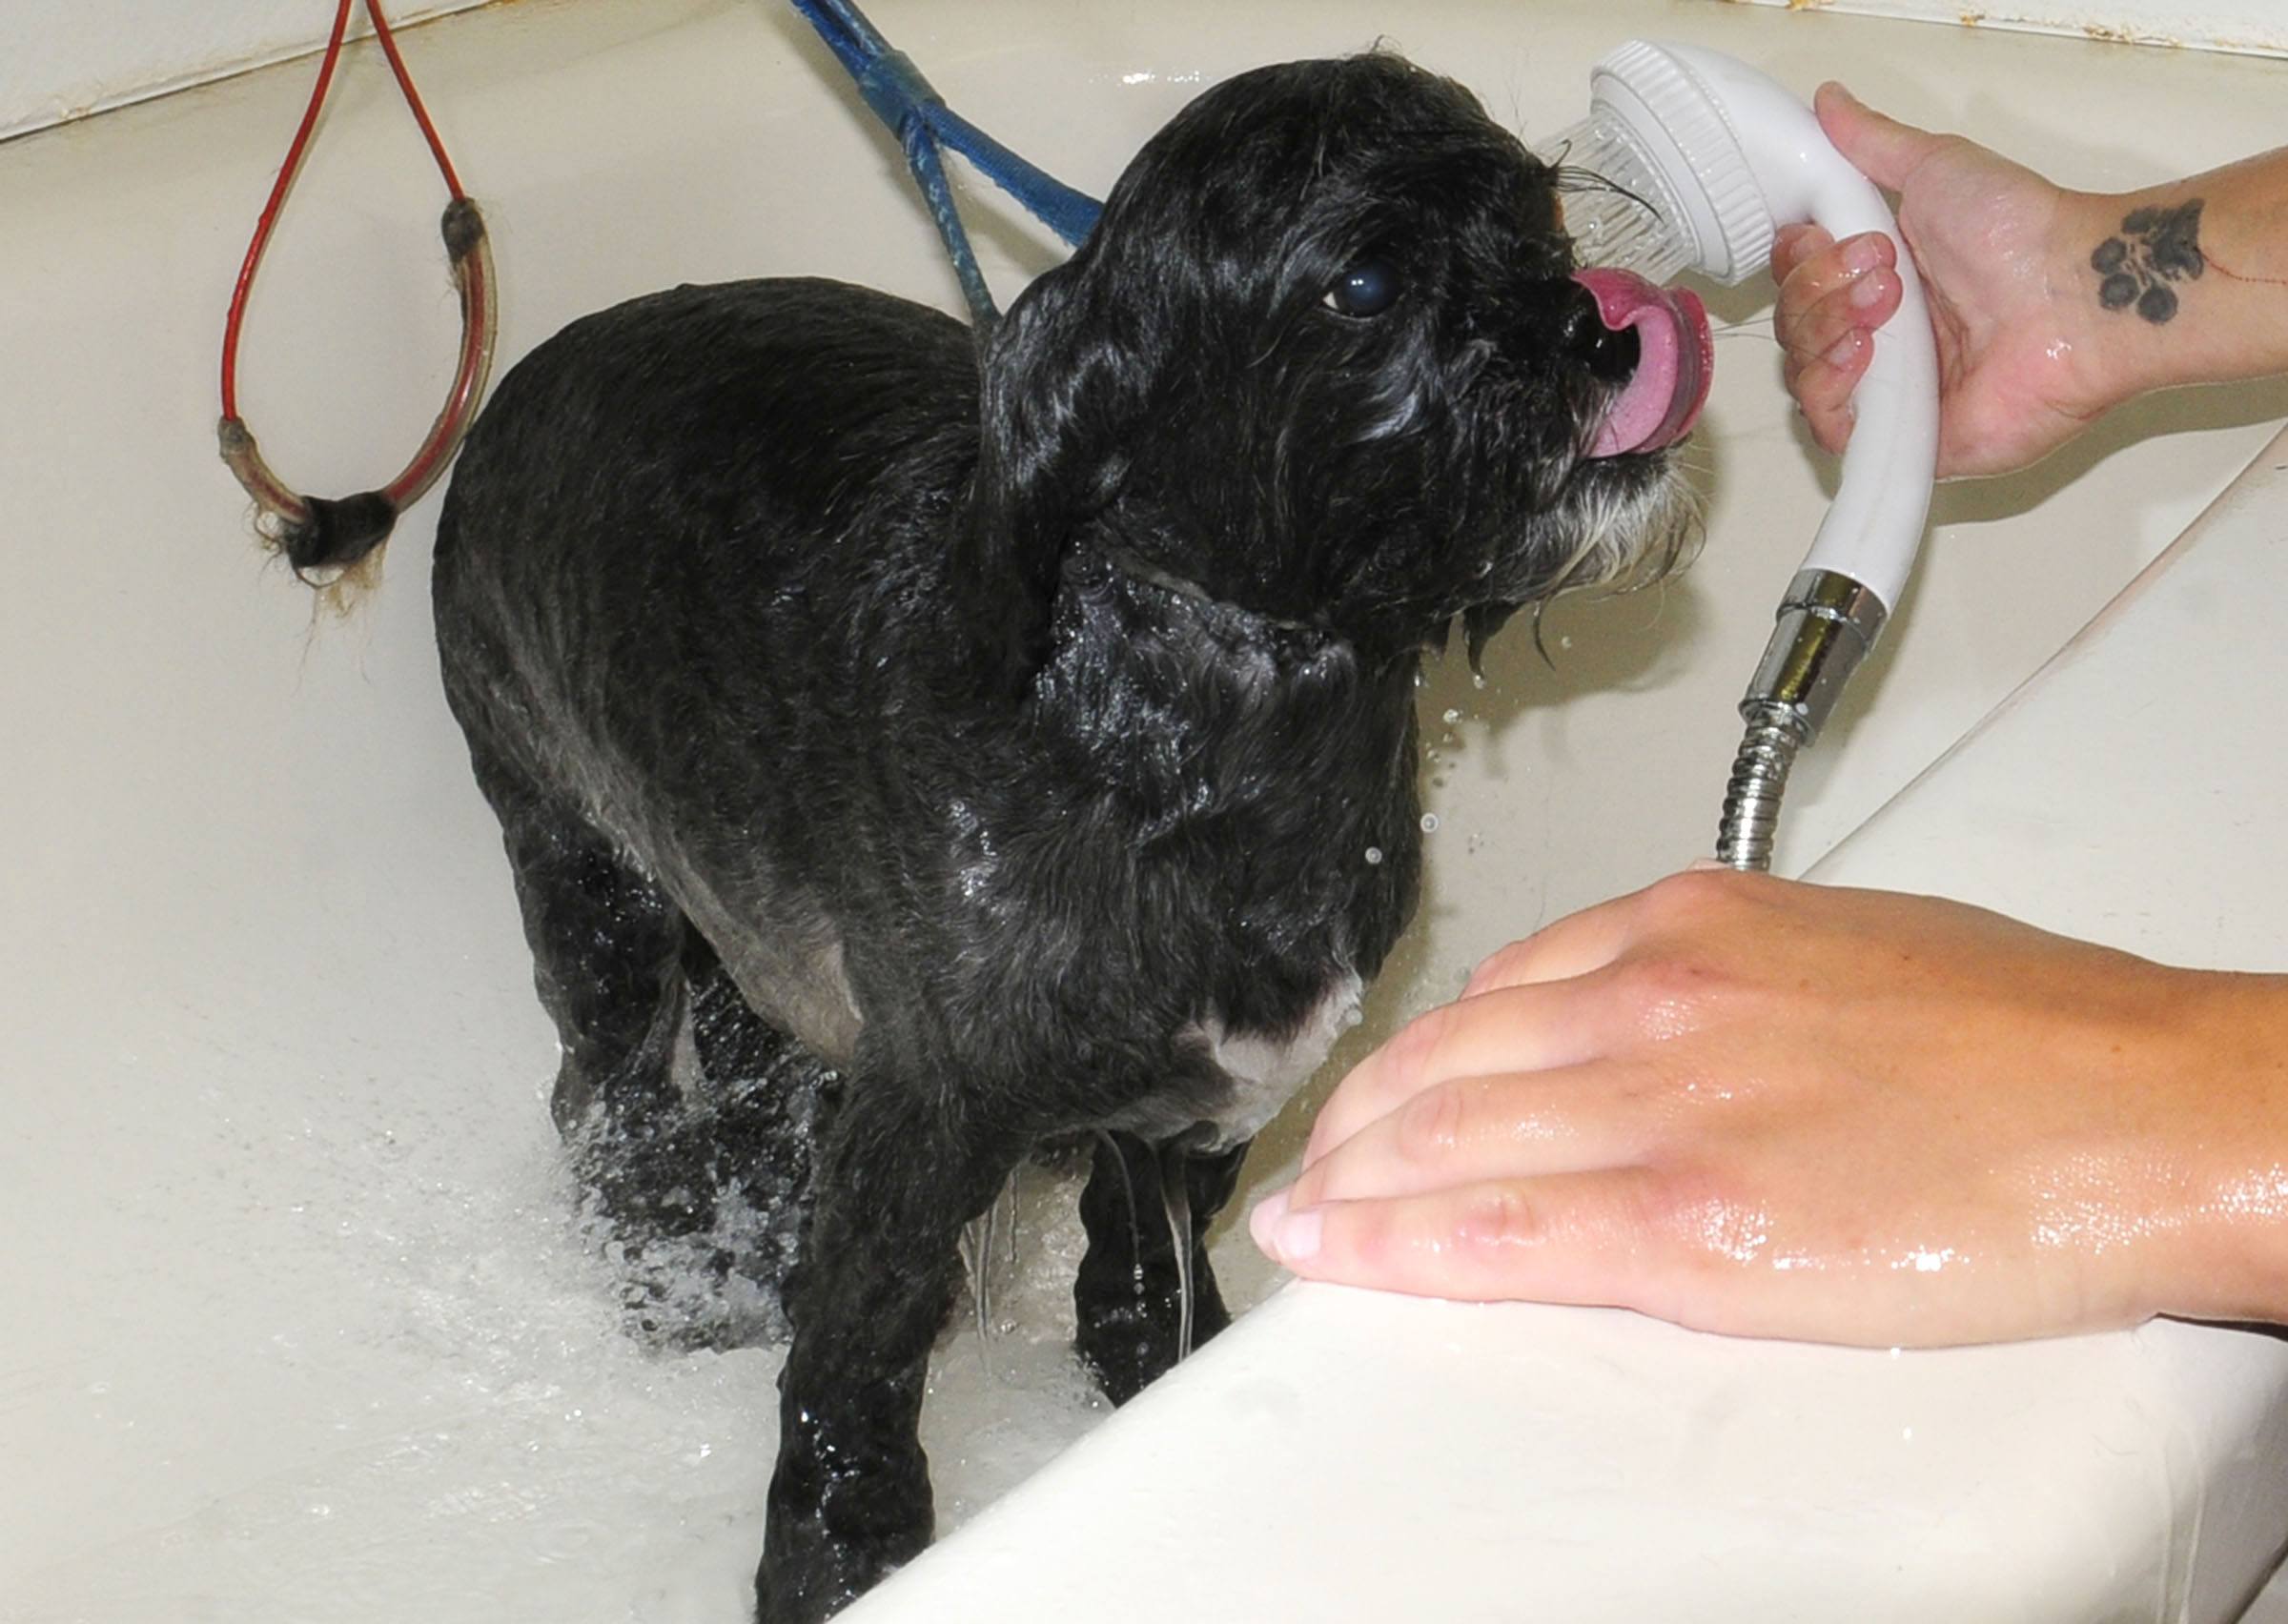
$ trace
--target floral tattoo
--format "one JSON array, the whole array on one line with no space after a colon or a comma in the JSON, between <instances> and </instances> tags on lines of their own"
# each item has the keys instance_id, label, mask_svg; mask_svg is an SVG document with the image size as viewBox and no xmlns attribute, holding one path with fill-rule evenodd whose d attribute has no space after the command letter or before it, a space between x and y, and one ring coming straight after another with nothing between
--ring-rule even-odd
<instances>
[{"instance_id":1,"label":"floral tattoo","mask_svg":"<svg viewBox=\"0 0 2288 1624\"><path fill-rule=\"evenodd\" d=\"M2133 306L2140 316L2155 324L2167 322L2178 312L2178 297L2171 283L2200 278L2208 264L2196 238L2204 200L2196 198L2175 207L2142 207L2124 216L2120 235L2107 237L2093 253L2090 263L2101 278L2097 295L2104 309L2116 311Z\"/></svg>"}]
</instances>

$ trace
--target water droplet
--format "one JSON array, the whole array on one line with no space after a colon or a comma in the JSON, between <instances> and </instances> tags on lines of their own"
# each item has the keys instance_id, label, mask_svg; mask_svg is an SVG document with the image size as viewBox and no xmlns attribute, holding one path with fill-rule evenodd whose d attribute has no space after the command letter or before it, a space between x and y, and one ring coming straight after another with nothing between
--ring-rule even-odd
<instances>
[{"instance_id":1,"label":"water droplet","mask_svg":"<svg viewBox=\"0 0 2288 1624\"><path fill-rule=\"evenodd\" d=\"M1442 714L1442 720L1446 724L1451 725L1459 721L1461 714L1458 708L1448 708Z\"/></svg>"},{"instance_id":2,"label":"water droplet","mask_svg":"<svg viewBox=\"0 0 2288 1624\"><path fill-rule=\"evenodd\" d=\"M1473 687L1479 690L1486 689L1487 681L1482 673L1474 673L1472 677Z\"/></svg>"},{"instance_id":3,"label":"water droplet","mask_svg":"<svg viewBox=\"0 0 2288 1624\"><path fill-rule=\"evenodd\" d=\"M1424 833L1435 833L1440 825L1440 819L1436 813L1424 813L1420 820L1420 827Z\"/></svg>"},{"instance_id":4,"label":"water droplet","mask_svg":"<svg viewBox=\"0 0 2288 1624\"><path fill-rule=\"evenodd\" d=\"M1381 863L1384 855L1380 847L1370 845L1365 849L1364 856L1366 863L1370 865L1376 865Z\"/></svg>"}]
</instances>

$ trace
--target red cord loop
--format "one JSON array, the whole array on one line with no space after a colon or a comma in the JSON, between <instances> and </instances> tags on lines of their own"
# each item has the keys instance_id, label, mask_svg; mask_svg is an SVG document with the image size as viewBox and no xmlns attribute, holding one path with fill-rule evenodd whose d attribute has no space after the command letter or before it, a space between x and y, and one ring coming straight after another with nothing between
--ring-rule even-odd
<instances>
[{"instance_id":1,"label":"red cord loop","mask_svg":"<svg viewBox=\"0 0 2288 1624\"><path fill-rule=\"evenodd\" d=\"M462 333L456 374L443 407L412 459L395 478L378 490L334 500L298 495L276 477L262 458L253 432L238 414L235 385L236 359L242 323L254 278L329 91L355 0L339 0L316 85L255 228L237 278L226 321L221 360L221 417L217 428L221 456L260 509L263 531L298 573L350 566L386 538L397 516L425 492L448 466L475 415L488 375L497 325L489 244L480 211L465 193L417 90L378 0L362 1L405 101L425 138L452 197L439 223L460 305Z\"/></svg>"}]
</instances>

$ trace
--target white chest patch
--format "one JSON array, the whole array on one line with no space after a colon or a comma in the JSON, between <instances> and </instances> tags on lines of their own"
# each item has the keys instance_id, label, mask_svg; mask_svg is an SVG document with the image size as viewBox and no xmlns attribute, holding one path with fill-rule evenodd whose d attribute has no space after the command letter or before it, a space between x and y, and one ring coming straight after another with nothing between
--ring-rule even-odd
<instances>
[{"instance_id":1,"label":"white chest patch","mask_svg":"<svg viewBox=\"0 0 2288 1624\"><path fill-rule=\"evenodd\" d=\"M1233 1082L1231 1097L1212 1119L1219 1130L1219 1147L1254 1137L1318 1067L1341 1032L1358 1022L1362 984L1356 972L1346 972L1334 984L1293 1033L1281 1039L1254 1032L1231 1032L1213 1017L1200 1023L1197 1031L1212 1058Z\"/></svg>"}]
</instances>

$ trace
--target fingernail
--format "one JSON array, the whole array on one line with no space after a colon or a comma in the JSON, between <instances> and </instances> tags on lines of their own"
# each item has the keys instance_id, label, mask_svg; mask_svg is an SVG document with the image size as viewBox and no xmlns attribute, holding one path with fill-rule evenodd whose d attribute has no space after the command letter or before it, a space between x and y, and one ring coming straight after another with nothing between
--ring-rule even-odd
<instances>
[{"instance_id":1,"label":"fingernail","mask_svg":"<svg viewBox=\"0 0 2288 1624\"><path fill-rule=\"evenodd\" d=\"M1852 239L1844 249L1843 259L1847 268L1855 273L1862 274L1878 268L1882 262L1882 251L1879 239L1870 233Z\"/></svg>"},{"instance_id":2,"label":"fingernail","mask_svg":"<svg viewBox=\"0 0 2288 1624\"><path fill-rule=\"evenodd\" d=\"M1265 1254L1276 1259L1280 1255L1277 1241L1277 1226L1288 1210L1292 1187L1276 1191L1259 1201L1251 1211L1249 1221L1251 1236Z\"/></svg>"},{"instance_id":3,"label":"fingernail","mask_svg":"<svg viewBox=\"0 0 2288 1624\"><path fill-rule=\"evenodd\" d=\"M1311 1259L1320 1248L1323 1227L1323 1211L1314 1208L1298 1212L1289 1212L1278 1224L1276 1237L1278 1254L1282 1262L1291 1263Z\"/></svg>"},{"instance_id":4,"label":"fingernail","mask_svg":"<svg viewBox=\"0 0 2288 1624\"><path fill-rule=\"evenodd\" d=\"M1849 293L1849 301L1854 308L1870 309L1883 298L1888 291L1885 277L1876 274L1868 274L1852 284Z\"/></svg>"}]
</instances>

